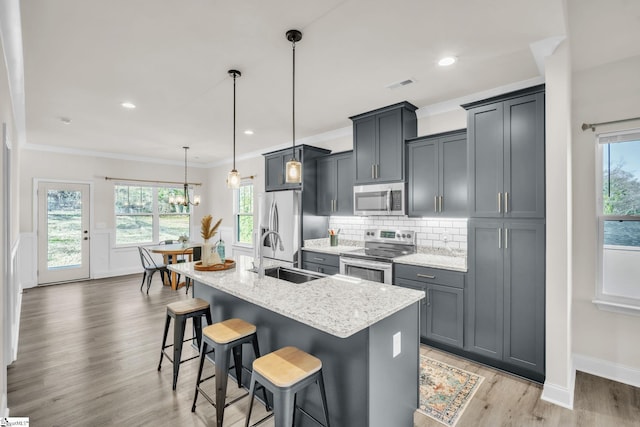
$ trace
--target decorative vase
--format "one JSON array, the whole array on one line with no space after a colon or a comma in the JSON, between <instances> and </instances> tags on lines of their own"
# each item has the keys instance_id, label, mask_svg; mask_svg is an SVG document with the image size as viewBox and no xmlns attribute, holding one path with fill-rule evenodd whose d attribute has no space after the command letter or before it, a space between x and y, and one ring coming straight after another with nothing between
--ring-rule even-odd
<instances>
[{"instance_id":1,"label":"decorative vase","mask_svg":"<svg viewBox=\"0 0 640 427\"><path fill-rule=\"evenodd\" d=\"M203 246L201 256L202 265L204 266L208 266L213 265L213 263L212 256L215 250L215 249L214 245L210 244L207 239L206 239Z\"/></svg>"}]
</instances>

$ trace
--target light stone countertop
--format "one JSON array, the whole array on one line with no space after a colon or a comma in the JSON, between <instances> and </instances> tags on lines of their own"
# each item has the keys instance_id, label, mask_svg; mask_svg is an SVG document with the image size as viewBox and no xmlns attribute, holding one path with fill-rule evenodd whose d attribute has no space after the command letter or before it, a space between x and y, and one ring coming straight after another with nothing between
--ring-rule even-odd
<instances>
[{"instance_id":1,"label":"light stone countertop","mask_svg":"<svg viewBox=\"0 0 640 427\"><path fill-rule=\"evenodd\" d=\"M399 257L393 259L394 263L414 265L436 268L463 272L467 272L467 260L466 256L454 256L438 253L416 253L414 254L406 255Z\"/></svg>"},{"instance_id":2,"label":"light stone countertop","mask_svg":"<svg viewBox=\"0 0 640 427\"><path fill-rule=\"evenodd\" d=\"M342 253L356 250L364 246L339 245L337 246L331 246L303 247L302 250L307 251L311 251L320 253L324 253L338 255Z\"/></svg>"},{"instance_id":3,"label":"light stone countertop","mask_svg":"<svg viewBox=\"0 0 640 427\"><path fill-rule=\"evenodd\" d=\"M266 276L262 279L249 270L252 266L252 257L240 256L236 261L236 268L222 271L198 271L193 268L194 262L171 264L169 268L202 284L212 287L340 338L346 338L409 306L425 297L425 292L338 275L324 277L302 284L296 284ZM273 265L265 259L265 266Z\"/></svg>"}]
</instances>

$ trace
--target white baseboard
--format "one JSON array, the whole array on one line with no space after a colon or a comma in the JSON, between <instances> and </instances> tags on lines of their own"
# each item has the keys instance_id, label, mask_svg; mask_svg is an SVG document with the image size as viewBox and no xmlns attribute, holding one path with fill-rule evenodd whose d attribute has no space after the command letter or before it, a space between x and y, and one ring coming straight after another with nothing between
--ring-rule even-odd
<instances>
[{"instance_id":1,"label":"white baseboard","mask_svg":"<svg viewBox=\"0 0 640 427\"><path fill-rule=\"evenodd\" d=\"M573 410L575 383L575 369L571 369L571 376L568 387L565 387L545 381L542 394L541 399L554 404L568 409Z\"/></svg>"},{"instance_id":2,"label":"white baseboard","mask_svg":"<svg viewBox=\"0 0 640 427\"><path fill-rule=\"evenodd\" d=\"M573 354L573 361L575 370L591 374L618 382L630 385L636 387L640 387L640 369L627 366L604 360L578 354Z\"/></svg>"}]
</instances>

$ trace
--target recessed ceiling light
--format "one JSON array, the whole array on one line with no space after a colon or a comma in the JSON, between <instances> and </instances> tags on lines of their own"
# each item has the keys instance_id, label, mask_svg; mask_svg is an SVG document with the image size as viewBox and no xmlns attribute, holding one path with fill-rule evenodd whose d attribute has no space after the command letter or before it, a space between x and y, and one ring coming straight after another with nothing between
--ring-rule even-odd
<instances>
[{"instance_id":1,"label":"recessed ceiling light","mask_svg":"<svg viewBox=\"0 0 640 427\"><path fill-rule=\"evenodd\" d=\"M63 124L67 125L71 123L73 121L69 118L65 117L61 117L60 120Z\"/></svg>"},{"instance_id":2,"label":"recessed ceiling light","mask_svg":"<svg viewBox=\"0 0 640 427\"><path fill-rule=\"evenodd\" d=\"M253 132L255 131L248 129L244 131L244 134L247 135L252 135L255 133Z\"/></svg>"},{"instance_id":3,"label":"recessed ceiling light","mask_svg":"<svg viewBox=\"0 0 640 427\"><path fill-rule=\"evenodd\" d=\"M121 105L123 108L130 109L135 109L136 107L136 105L130 102L122 102Z\"/></svg>"},{"instance_id":4,"label":"recessed ceiling light","mask_svg":"<svg viewBox=\"0 0 640 427\"><path fill-rule=\"evenodd\" d=\"M441 66L449 66L453 64L457 61L457 58L452 56L442 57L438 62L438 65Z\"/></svg>"}]
</instances>

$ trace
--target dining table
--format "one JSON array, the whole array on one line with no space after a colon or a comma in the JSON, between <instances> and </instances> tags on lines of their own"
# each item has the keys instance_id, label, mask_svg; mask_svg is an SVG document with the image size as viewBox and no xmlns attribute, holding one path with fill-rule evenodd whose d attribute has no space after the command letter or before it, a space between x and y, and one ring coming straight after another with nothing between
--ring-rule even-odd
<instances>
[{"instance_id":1,"label":"dining table","mask_svg":"<svg viewBox=\"0 0 640 427\"><path fill-rule=\"evenodd\" d=\"M188 257L188 261L191 262L193 254L193 248L202 246L201 244L193 242L187 242L185 243L163 244L151 246L147 247L151 252L161 254L163 257L163 261L165 265L178 263L179 259L179 256L184 256ZM178 274L172 269L170 279L165 278L164 285L171 286L174 291L185 285L185 281L178 283L177 279Z\"/></svg>"}]
</instances>

